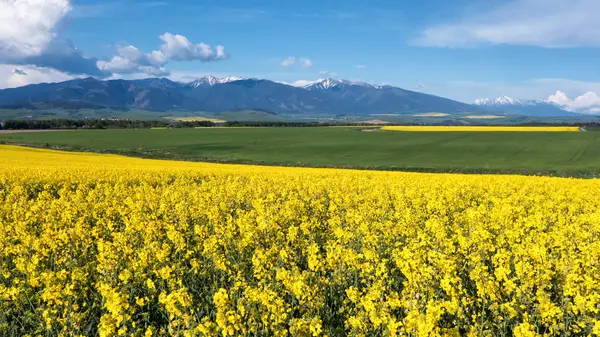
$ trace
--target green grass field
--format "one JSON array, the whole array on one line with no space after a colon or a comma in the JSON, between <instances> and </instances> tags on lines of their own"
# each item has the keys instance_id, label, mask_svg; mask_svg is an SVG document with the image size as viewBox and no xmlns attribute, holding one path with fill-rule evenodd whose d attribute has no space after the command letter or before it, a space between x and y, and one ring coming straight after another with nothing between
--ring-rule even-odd
<instances>
[{"instance_id":1,"label":"green grass field","mask_svg":"<svg viewBox=\"0 0 600 337\"><path fill-rule=\"evenodd\" d=\"M512 173L591 177L600 176L600 132L406 132L373 130L367 133L361 128L224 128L144 130L96 130L17 134L0 134L0 142L40 146L48 146L71 150L115 153L135 156L187 160L327 167L344 167L437 172L496 173Z\"/></svg>"}]
</instances>

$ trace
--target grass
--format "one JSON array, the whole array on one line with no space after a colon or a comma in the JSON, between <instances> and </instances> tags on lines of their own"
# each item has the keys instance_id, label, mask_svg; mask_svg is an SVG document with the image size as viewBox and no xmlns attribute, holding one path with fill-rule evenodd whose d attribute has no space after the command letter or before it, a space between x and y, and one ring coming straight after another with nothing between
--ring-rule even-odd
<instances>
[{"instance_id":1,"label":"grass","mask_svg":"<svg viewBox=\"0 0 600 337\"><path fill-rule=\"evenodd\" d=\"M418 132L579 132L580 128L576 126L542 126L544 127L536 126L386 126L381 129L389 131Z\"/></svg>"},{"instance_id":2,"label":"grass","mask_svg":"<svg viewBox=\"0 0 600 337\"><path fill-rule=\"evenodd\" d=\"M0 135L0 142L72 150L122 154L141 157L183 160L301 166L355 168L428 172L497 173L509 173L588 177L600 177L600 132L399 132L395 131L363 132L364 128L220 128L145 130L83 130L68 132L8 134Z\"/></svg>"}]
</instances>

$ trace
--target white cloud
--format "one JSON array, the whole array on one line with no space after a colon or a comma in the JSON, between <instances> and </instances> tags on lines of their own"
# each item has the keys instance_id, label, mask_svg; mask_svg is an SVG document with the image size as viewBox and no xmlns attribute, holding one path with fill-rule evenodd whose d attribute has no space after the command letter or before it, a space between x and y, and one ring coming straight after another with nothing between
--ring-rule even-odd
<instances>
[{"instance_id":1,"label":"white cloud","mask_svg":"<svg viewBox=\"0 0 600 337\"><path fill-rule=\"evenodd\" d=\"M0 64L15 64L54 68L60 71L76 74L102 75L97 68L95 59L84 57L81 51L76 48L69 40L62 39L58 33L58 27L72 9L71 2L67 0L0 0Z\"/></svg>"},{"instance_id":2,"label":"white cloud","mask_svg":"<svg viewBox=\"0 0 600 337\"><path fill-rule=\"evenodd\" d=\"M163 53L159 51L154 51L148 54L144 53L134 46L129 45L117 47L118 56L114 56L110 61L98 61L97 64L99 69L108 73L128 74L139 73L143 73L154 76L163 76L168 74L168 72L163 66L167 61L167 59Z\"/></svg>"},{"instance_id":3,"label":"white cloud","mask_svg":"<svg viewBox=\"0 0 600 337\"><path fill-rule=\"evenodd\" d=\"M299 61L300 64L302 68L309 68L313 66L313 62L308 58L301 58Z\"/></svg>"},{"instance_id":4,"label":"white cloud","mask_svg":"<svg viewBox=\"0 0 600 337\"><path fill-rule=\"evenodd\" d=\"M230 57L225 51L223 46L219 45L214 49L209 45L204 43L194 44L189 41L185 36L176 34L175 35L167 32L159 37L165 43L160 47L160 51L155 51L156 53L161 52L166 59L177 61L195 61L208 62L224 60Z\"/></svg>"},{"instance_id":5,"label":"white cloud","mask_svg":"<svg viewBox=\"0 0 600 337\"><path fill-rule=\"evenodd\" d=\"M87 57L69 41L60 36L58 30L65 18L73 9L72 2L68 0L0 0L0 64L12 64L36 66L40 69L51 68L63 73L84 74L101 77L109 76L117 72L125 74L142 73L154 76L162 76L169 73L163 66L170 61L194 61L209 62L227 59L229 55L221 45L214 47L204 43L193 44L185 36L167 33L159 37L163 42L159 49L146 54L133 46L123 46L118 48L116 56L109 60L99 60ZM148 2L145 6L165 5L163 2ZM112 4L101 4L94 9L111 8Z\"/></svg>"},{"instance_id":6,"label":"white cloud","mask_svg":"<svg viewBox=\"0 0 600 337\"><path fill-rule=\"evenodd\" d=\"M600 108L600 97L596 93L592 92L587 92L582 95L575 98L569 107L575 110L586 110L596 108Z\"/></svg>"},{"instance_id":7,"label":"white cloud","mask_svg":"<svg viewBox=\"0 0 600 337\"><path fill-rule=\"evenodd\" d=\"M600 21L597 14L600 10L600 1L596 0L512 0L479 12L473 12L468 16L456 22L432 26L424 30L421 36L415 40L416 44L427 46L446 47L462 47L474 45L491 44L529 45L547 47L596 46L600 46Z\"/></svg>"},{"instance_id":8,"label":"white cloud","mask_svg":"<svg viewBox=\"0 0 600 337\"><path fill-rule=\"evenodd\" d=\"M164 76L170 74L165 68L161 66L145 65L138 63L136 61L119 56L115 56L109 61L98 61L98 68L103 71L107 73L114 74L131 74L140 73L149 75L154 76Z\"/></svg>"},{"instance_id":9,"label":"white cloud","mask_svg":"<svg viewBox=\"0 0 600 337\"><path fill-rule=\"evenodd\" d=\"M159 38L166 43L160 46L160 50L156 50L149 53L144 53L136 47L131 45L117 47L117 55L108 61L98 61L97 65L99 69L107 73L128 74L143 73L152 76L166 76L170 72L163 67L170 61L194 61L209 62L223 60L231 57L226 52L223 46L217 46L214 50L211 46L204 43L196 44L191 43L185 36L166 33Z\"/></svg>"},{"instance_id":10,"label":"white cloud","mask_svg":"<svg viewBox=\"0 0 600 337\"><path fill-rule=\"evenodd\" d=\"M569 111L577 112L582 113L596 113L600 112L600 96L593 92L587 92L582 95L578 96L571 100L565 93L561 91L557 91L556 94L550 96L547 100L548 102L556 104L564 108Z\"/></svg>"},{"instance_id":11,"label":"white cloud","mask_svg":"<svg viewBox=\"0 0 600 337\"><path fill-rule=\"evenodd\" d=\"M5 59L15 59L33 56L40 56L56 36L55 29L59 22L70 12L72 8L68 0L47 0L43 1L37 0L0 0L0 58Z\"/></svg>"},{"instance_id":12,"label":"white cloud","mask_svg":"<svg viewBox=\"0 0 600 337\"><path fill-rule=\"evenodd\" d=\"M360 64L355 66L357 67L355 68L360 69L364 69L368 67L365 65Z\"/></svg>"},{"instance_id":13,"label":"white cloud","mask_svg":"<svg viewBox=\"0 0 600 337\"><path fill-rule=\"evenodd\" d=\"M290 67L295 65L296 63L296 58L294 57L289 57L285 59L280 63L281 66L286 67Z\"/></svg>"},{"instance_id":14,"label":"white cloud","mask_svg":"<svg viewBox=\"0 0 600 337\"><path fill-rule=\"evenodd\" d=\"M8 64L2 64L0 67L0 89L17 87L32 84L48 82L59 82L68 80L78 77L62 72L53 69L33 66L14 65Z\"/></svg>"},{"instance_id":15,"label":"white cloud","mask_svg":"<svg viewBox=\"0 0 600 337\"><path fill-rule=\"evenodd\" d=\"M547 101L550 103L556 104L562 106L567 105L571 102L567 95L563 92L559 90L555 94L548 97Z\"/></svg>"},{"instance_id":16,"label":"white cloud","mask_svg":"<svg viewBox=\"0 0 600 337\"><path fill-rule=\"evenodd\" d=\"M570 97L576 97L586 92L591 92L600 93L600 82L585 81L561 78L537 78L514 82L480 82L463 80L459 81L438 82L432 81L427 81L427 92L432 94L457 100L464 102L472 102L478 98L491 98L503 96L505 95L517 99L531 99L535 100L540 99L546 100L551 93L555 93L559 89ZM413 85L409 83L404 85L407 87ZM400 83L394 83L396 86Z\"/></svg>"}]
</instances>

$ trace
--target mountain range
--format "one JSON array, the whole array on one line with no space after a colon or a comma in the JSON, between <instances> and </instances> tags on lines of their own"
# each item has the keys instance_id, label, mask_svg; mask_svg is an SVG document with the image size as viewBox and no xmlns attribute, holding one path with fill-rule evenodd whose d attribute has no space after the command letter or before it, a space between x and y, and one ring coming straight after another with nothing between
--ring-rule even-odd
<instances>
[{"instance_id":1,"label":"mountain range","mask_svg":"<svg viewBox=\"0 0 600 337\"><path fill-rule=\"evenodd\" d=\"M262 79L248 79L236 77L220 78L207 76L188 83L175 82L165 78L152 78L137 80L110 80L104 81L93 78L76 79L64 82L36 84L15 88L0 90L0 105L11 105L35 102L73 101L109 107L126 108L135 108L160 111L175 110L219 112L246 109L262 110L277 113L311 113L363 115L374 114L400 113L439 112L449 113L480 112L480 108L464 103L432 95L407 90L391 86L379 86L361 82L355 82L328 78L316 81L304 87L299 87Z\"/></svg>"},{"instance_id":2,"label":"mountain range","mask_svg":"<svg viewBox=\"0 0 600 337\"><path fill-rule=\"evenodd\" d=\"M471 104L391 86L328 78L315 81L301 87L263 79L232 77L219 78L212 76L206 76L187 83L177 82L164 78L151 78L135 80L100 80L93 78L85 78L56 83L45 83L0 90L0 109L26 108L33 103L42 102L47 106L79 106L118 109L134 108L155 111L200 111L213 113L243 110L257 110L280 114L372 115L379 114L409 114L433 112L450 114L485 113L531 116L579 116L556 105L542 101L517 100L505 96L495 99L480 99Z\"/></svg>"},{"instance_id":3,"label":"mountain range","mask_svg":"<svg viewBox=\"0 0 600 337\"><path fill-rule=\"evenodd\" d=\"M502 96L497 98L485 98L475 100L473 104L489 111L513 115L533 116L556 117L571 117L582 116L579 114L568 111L558 105L542 100L526 100L516 99L506 96Z\"/></svg>"}]
</instances>

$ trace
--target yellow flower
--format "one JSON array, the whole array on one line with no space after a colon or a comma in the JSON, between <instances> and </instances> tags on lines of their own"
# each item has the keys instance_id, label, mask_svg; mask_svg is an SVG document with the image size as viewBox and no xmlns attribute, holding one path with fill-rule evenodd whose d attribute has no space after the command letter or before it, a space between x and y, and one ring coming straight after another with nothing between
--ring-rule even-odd
<instances>
[{"instance_id":1,"label":"yellow flower","mask_svg":"<svg viewBox=\"0 0 600 337\"><path fill-rule=\"evenodd\" d=\"M525 336L568 334L575 336L600 334L600 262L600 181L541 177L434 174L270 167L158 161L112 156L0 146L0 335L85 335L95 330L99 336L137 335L218 336L458 336L504 335Z\"/></svg>"}]
</instances>

